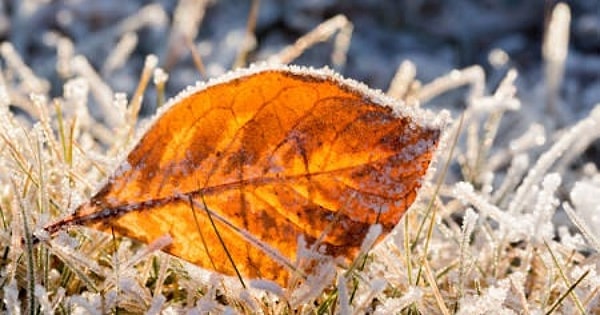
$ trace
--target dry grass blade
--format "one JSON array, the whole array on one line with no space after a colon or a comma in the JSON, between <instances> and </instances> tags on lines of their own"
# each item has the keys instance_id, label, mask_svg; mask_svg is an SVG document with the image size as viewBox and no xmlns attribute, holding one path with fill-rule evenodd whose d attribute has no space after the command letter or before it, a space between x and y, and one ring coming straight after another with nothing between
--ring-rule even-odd
<instances>
[{"instance_id":1,"label":"dry grass blade","mask_svg":"<svg viewBox=\"0 0 600 315\"><path fill-rule=\"evenodd\" d=\"M578 311L582 314L587 314L579 298L573 290L579 282L585 278L589 272L589 270L584 273L574 284L570 284L569 281L564 272L564 268L559 261L554 252L548 243L548 242L544 241L544 244L548 250L551 256L556 268L559 270L559 274L564 283L570 288L567 291L570 296L577 307ZM557 303L560 304L566 295L566 293L558 299ZM557 306L554 306L550 309L552 310ZM547 312L551 313L552 311Z\"/></svg>"}]
</instances>

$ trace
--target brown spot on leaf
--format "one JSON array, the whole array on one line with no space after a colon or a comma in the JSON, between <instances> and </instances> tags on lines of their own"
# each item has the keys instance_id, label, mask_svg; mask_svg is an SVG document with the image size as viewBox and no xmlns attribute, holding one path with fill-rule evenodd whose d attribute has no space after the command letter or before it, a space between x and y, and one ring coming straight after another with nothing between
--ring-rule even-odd
<instances>
[{"instance_id":1,"label":"brown spot on leaf","mask_svg":"<svg viewBox=\"0 0 600 315\"><path fill-rule=\"evenodd\" d=\"M321 73L286 69L276 69L257 72L207 87L177 101L156 120L119 169L90 201L82 205L69 217L46 227L51 234L68 225L81 224L104 230L112 229L125 236L148 243L168 233L174 241L165 251L201 266L229 275L234 275L233 263L244 277L269 279L285 285L296 260L297 243L300 236L329 255L342 257L349 261L355 258L370 225L381 223L384 237L393 228L413 201L433 154L440 134L438 129L419 125L413 117L397 117L390 107L372 100L367 91ZM234 261L229 260L219 238L218 233Z\"/></svg>"}]
</instances>

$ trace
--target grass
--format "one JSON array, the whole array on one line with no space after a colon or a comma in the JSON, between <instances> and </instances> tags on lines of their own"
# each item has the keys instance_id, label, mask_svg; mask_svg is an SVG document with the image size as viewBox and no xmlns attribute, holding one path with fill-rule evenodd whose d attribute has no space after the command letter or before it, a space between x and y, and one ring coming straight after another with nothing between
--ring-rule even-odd
<instances>
[{"instance_id":1,"label":"grass","mask_svg":"<svg viewBox=\"0 0 600 315\"><path fill-rule=\"evenodd\" d=\"M596 237L585 221L586 209L565 197L568 180L589 183L597 172L588 164L588 174L572 180L563 165L568 165L598 136L599 108L581 121L564 129L546 126L547 145L539 142L540 133L528 134L513 142L525 144L517 149L496 144L507 113L521 111L515 85L516 71L510 71L492 94L484 93L485 75L478 66L455 72L418 89L395 89L408 104L434 99L445 92L466 84L471 86L471 93L465 97L466 110L449 126L435 164L438 171L431 171L418 199L392 234L375 248L368 245L350 269L322 269L315 272L332 280L316 277L298 289L286 291L265 283L251 282L250 288L243 288L237 280L206 272L161 252L165 239L145 246L124 238L76 227L60 233L51 239L40 230L42 226L66 215L75 206L90 196L134 143L141 101L156 65L151 59L145 67L137 91L125 107L122 98L116 97L111 127L96 121L87 111L87 94L97 88L90 84L94 79L81 74L83 81L69 81L63 96L52 99L33 74L5 42L1 55L8 63L0 78L0 220L0 266L1 310L13 313L73 314L90 313L150 314L184 312L292 314L374 313L427 314L591 314L600 312ZM570 223L554 219L564 207L578 229L564 230ZM164 96L164 74L159 74L157 93ZM561 68L553 58L552 69ZM107 136L112 127L120 132ZM42 241L33 245L33 235ZM411 80L397 83L411 86Z\"/></svg>"}]
</instances>

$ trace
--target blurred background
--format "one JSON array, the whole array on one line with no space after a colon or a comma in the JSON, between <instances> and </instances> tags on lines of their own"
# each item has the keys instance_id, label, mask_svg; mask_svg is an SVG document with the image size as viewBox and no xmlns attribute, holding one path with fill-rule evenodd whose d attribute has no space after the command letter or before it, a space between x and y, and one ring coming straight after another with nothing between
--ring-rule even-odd
<instances>
[{"instance_id":1,"label":"blurred background","mask_svg":"<svg viewBox=\"0 0 600 315\"><path fill-rule=\"evenodd\" d=\"M60 55L83 55L114 92L123 92L130 96L137 86L146 56L153 53L159 57L159 63L170 75L167 85L167 98L197 81L220 75L236 65L243 47L250 47L245 64L267 59L333 16L343 14L354 26L345 64L333 65L331 57L335 41L331 39L311 47L291 63L320 67L326 65L333 66L344 75L385 91L399 66L406 59L416 64L416 79L426 83L453 70L476 64L483 66L487 76L487 89L492 91L510 68L515 68L520 72L517 84L524 106L543 106L546 91L542 44L551 11L557 1L473 0L413 0L401 1L369 0L249 1L235 0L177 1L173 0L155 1L83 1L5 0L0 3L0 40L9 42L36 75L49 80L48 92L52 96L62 96L64 82L75 75L73 70L57 61ZM558 110L550 114L559 116L563 125L583 118L600 99L600 0L573 0L565 2L571 7L570 42L562 80L557 93ZM466 89L458 89L435 99L427 106L452 109L458 113L464 106ZM154 114L156 104L153 88L148 90L142 106L142 115ZM194 65L190 47L191 41L202 58L206 72L203 76ZM258 4L255 23L247 24L254 4ZM249 43L246 35L249 28L255 36ZM534 110L533 115L548 113Z\"/></svg>"}]
</instances>

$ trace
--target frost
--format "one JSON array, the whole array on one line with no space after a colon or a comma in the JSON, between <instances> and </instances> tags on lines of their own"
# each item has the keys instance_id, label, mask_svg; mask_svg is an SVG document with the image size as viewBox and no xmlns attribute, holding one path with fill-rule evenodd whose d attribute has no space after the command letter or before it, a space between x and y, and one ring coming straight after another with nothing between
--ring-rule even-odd
<instances>
[{"instance_id":1,"label":"frost","mask_svg":"<svg viewBox=\"0 0 600 315\"><path fill-rule=\"evenodd\" d=\"M84 268L90 270L99 275L103 275L104 271L95 260L89 258L85 254L80 251L74 249L79 245L77 241L71 238L67 238L69 243L58 244L58 243L50 248L51 252L55 255L63 259L80 268ZM60 238L57 240L65 240L65 238Z\"/></svg>"},{"instance_id":2,"label":"frost","mask_svg":"<svg viewBox=\"0 0 600 315\"><path fill-rule=\"evenodd\" d=\"M378 295L386 288L387 282L383 279L371 279L366 287L360 290L355 293L355 312L362 313L367 313L367 305Z\"/></svg>"},{"instance_id":3,"label":"frost","mask_svg":"<svg viewBox=\"0 0 600 315\"><path fill-rule=\"evenodd\" d=\"M262 290L273 293L277 296L284 296L284 292L282 288L277 284L271 281L265 280L251 280L249 283L251 287L257 289Z\"/></svg>"},{"instance_id":4,"label":"frost","mask_svg":"<svg viewBox=\"0 0 600 315\"><path fill-rule=\"evenodd\" d=\"M391 314L396 313L400 310L405 308L414 303L418 303L423 297L423 293L420 288L411 286L400 298L390 298L385 300L383 304L377 307L374 314L378 315Z\"/></svg>"},{"instance_id":5,"label":"frost","mask_svg":"<svg viewBox=\"0 0 600 315\"><path fill-rule=\"evenodd\" d=\"M565 133L549 150L542 154L535 165L530 170L523 182L518 188L515 196L510 203L508 211L512 214L522 211L524 206L528 203L526 201L530 194L530 189L541 180L541 178L557 159L572 145L581 138L588 139L597 137L600 131L595 120L594 111L590 116L576 124Z\"/></svg>"},{"instance_id":6,"label":"frost","mask_svg":"<svg viewBox=\"0 0 600 315\"><path fill-rule=\"evenodd\" d=\"M74 51L74 47L73 43L70 39L63 37L59 37L56 44L57 52L57 61L56 65L57 73L63 78L67 78L72 76L72 68L71 61L73 57Z\"/></svg>"},{"instance_id":7,"label":"frost","mask_svg":"<svg viewBox=\"0 0 600 315\"><path fill-rule=\"evenodd\" d=\"M6 62L8 67L14 70L21 78L28 92L39 93L45 94L50 89L50 83L36 76L32 69L26 65L20 55L16 51L12 44L8 42L0 43L0 53Z\"/></svg>"},{"instance_id":8,"label":"frost","mask_svg":"<svg viewBox=\"0 0 600 315\"><path fill-rule=\"evenodd\" d=\"M89 114L87 106L89 89L89 82L81 77L78 78L72 79L66 82L63 88L64 90L65 105L64 110L67 112L71 112L82 126L87 129L93 124L93 120Z\"/></svg>"},{"instance_id":9,"label":"frost","mask_svg":"<svg viewBox=\"0 0 600 315\"><path fill-rule=\"evenodd\" d=\"M373 246L378 237L381 235L382 229L381 225L379 224L374 224L369 227L369 230L362 243L360 252L363 253L367 253Z\"/></svg>"},{"instance_id":10,"label":"frost","mask_svg":"<svg viewBox=\"0 0 600 315\"><path fill-rule=\"evenodd\" d=\"M587 222L592 226L600 226L600 183L597 183L589 181L580 181L575 183L570 195L574 206L579 214ZM600 238L600 233L596 235Z\"/></svg>"},{"instance_id":11,"label":"frost","mask_svg":"<svg viewBox=\"0 0 600 315\"><path fill-rule=\"evenodd\" d=\"M465 277L466 270L472 264L470 257L468 257L466 252L468 249L470 239L478 219L478 215L469 207L466 212L463 220L462 231L462 238L460 241L460 252L459 261L460 265L459 274L459 280L461 281L461 285L459 289L462 291L464 285L462 281Z\"/></svg>"},{"instance_id":12,"label":"frost","mask_svg":"<svg viewBox=\"0 0 600 315\"><path fill-rule=\"evenodd\" d=\"M222 313L225 315L234 315L238 314L233 308L226 306L228 307L225 307Z\"/></svg>"},{"instance_id":13,"label":"frost","mask_svg":"<svg viewBox=\"0 0 600 315\"><path fill-rule=\"evenodd\" d=\"M240 302L245 305L248 309L258 309L258 305L256 301L266 297L265 293L260 291L256 292L252 292L249 290L240 290L237 292L237 296ZM254 295L252 294L255 293Z\"/></svg>"},{"instance_id":14,"label":"frost","mask_svg":"<svg viewBox=\"0 0 600 315\"><path fill-rule=\"evenodd\" d=\"M149 69L153 69L157 67L158 63L158 57L154 55L148 55L145 60L144 67L145 68Z\"/></svg>"},{"instance_id":15,"label":"frost","mask_svg":"<svg viewBox=\"0 0 600 315\"><path fill-rule=\"evenodd\" d=\"M284 71L299 75L331 80L341 85L357 91L368 99L383 106L388 106L382 104L389 104L399 116L409 117L417 124L434 129L441 129L449 122L445 119L440 119L441 116L447 117L447 113L440 114L436 115L431 112L417 108L404 106L397 101L390 98L377 91L367 88L365 84L349 79L344 78L340 75L329 68L315 69L292 65L288 66L277 64L262 63L251 64L248 68L242 69L237 69L219 77L219 79L212 79L207 83L200 83L196 86L188 89L169 102L165 108L171 106L183 98L197 92L212 86L225 83L237 79L266 71Z\"/></svg>"},{"instance_id":16,"label":"frost","mask_svg":"<svg viewBox=\"0 0 600 315\"><path fill-rule=\"evenodd\" d=\"M41 310L43 314L53 314L53 308L50 302L49 298L48 293L45 289L45 288L38 284L38 285L35 286L35 296L39 303L40 307Z\"/></svg>"},{"instance_id":17,"label":"frost","mask_svg":"<svg viewBox=\"0 0 600 315\"><path fill-rule=\"evenodd\" d=\"M561 244L562 244L568 248L572 248L581 251L586 250L587 246L584 239L582 235L578 233L570 234L568 228L564 226L560 226L558 229L558 236L559 234Z\"/></svg>"},{"instance_id":18,"label":"frost","mask_svg":"<svg viewBox=\"0 0 600 315\"><path fill-rule=\"evenodd\" d=\"M484 291L481 295L466 296L460 300L460 307L457 314L462 315L481 315L485 314L496 315L508 315L517 314L516 312L504 306L503 304L506 299L509 292L509 282L505 280L500 282L498 286L491 286Z\"/></svg>"},{"instance_id":19,"label":"frost","mask_svg":"<svg viewBox=\"0 0 600 315\"><path fill-rule=\"evenodd\" d=\"M102 300L99 294L84 293L81 295L75 295L70 297L69 301L73 308L73 314L81 315L88 314L95 315L93 314L102 315Z\"/></svg>"},{"instance_id":20,"label":"frost","mask_svg":"<svg viewBox=\"0 0 600 315\"><path fill-rule=\"evenodd\" d=\"M0 109L2 114L4 115L8 115L8 105L9 107L11 101L7 89L6 85L4 84L4 80L0 75Z\"/></svg>"},{"instance_id":21,"label":"frost","mask_svg":"<svg viewBox=\"0 0 600 315\"><path fill-rule=\"evenodd\" d=\"M466 212L464 218L462 227L463 235L464 235L463 239L467 240L472 233L478 218L478 216L470 207Z\"/></svg>"},{"instance_id":22,"label":"frost","mask_svg":"<svg viewBox=\"0 0 600 315\"><path fill-rule=\"evenodd\" d=\"M353 313L352 310L352 306L349 299L347 285L346 287L347 279L342 275L338 275L337 281L338 295L338 304L340 308L340 314L349 314Z\"/></svg>"},{"instance_id":23,"label":"frost","mask_svg":"<svg viewBox=\"0 0 600 315\"><path fill-rule=\"evenodd\" d=\"M552 173L545 176L542 185L542 189L538 194L536 203L533 212L535 226L532 234L534 239L538 242L543 243L544 240L552 239L554 235L554 225L552 224L552 220L555 210L559 203L558 199L554 197L554 194L558 188L561 182L560 174Z\"/></svg>"},{"instance_id":24,"label":"frost","mask_svg":"<svg viewBox=\"0 0 600 315\"><path fill-rule=\"evenodd\" d=\"M152 301L151 302L150 307L146 312L147 315L156 315L161 314L161 309L162 309L165 302L166 302L166 298L161 294L158 295L153 297Z\"/></svg>"},{"instance_id":25,"label":"frost","mask_svg":"<svg viewBox=\"0 0 600 315\"><path fill-rule=\"evenodd\" d=\"M102 69L102 72L105 76L111 73L117 69L122 67L127 61L130 55L136 47L138 43L138 36L133 32L125 32L110 54L106 59Z\"/></svg>"},{"instance_id":26,"label":"frost","mask_svg":"<svg viewBox=\"0 0 600 315\"><path fill-rule=\"evenodd\" d=\"M156 85L163 85L167 82L168 78L168 74L161 68L157 68L154 70L153 77L153 83Z\"/></svg>"},{"instance_id":27,"label":"frost","mask_svg":"<svg viewBox=\"0 0 600 315\"><path fill-rule=\"evenodd\" d=\"M127 99L127 95L124 93L115 93L114 95L114 99L113 104L115 108L116 111L122 115L122 118L124 121L128 101Z\"/></svg>"},{"instance_id":28,"label":"frost","mask_svg":"<svg viewBox=\"0 0 600 315\"><path fill-rule=\"evenodd\" d=\"M171 307L165 307L167 308L163 309L161 315L178 315L182 313L178 308L170 306ZM195 308L191 308L186 314L197 314L199 313L195 311Z\"/></svg>"},{"instance_id":29,"label":"frost","mask_svg":"<svg viewBox=\"0 0 600 315\"><path fill-rule=\"evenodd\" d=\"M488 201L482 196L478 194L474 191L473 186L469 183L464 182L460 182L455 185L454 191L454 195L465 204L471 204L477 207L484 214L494 219L499 222L507 222L511 219L506 213Z\"/></svg>"},{"instance_id":30,"label":"frost","mask_svg":"<svg viewBox=\"0 0 600 315\"><path fill-rule=\"evenodd\" d=\"M335 278L336 272L334 264L330 261L325 261L317 266L302 285L291 292L290 303L295 306L304 304L314 299L321 294L321 293Z\"/></svg>"},{"instance_id":31,"label":"frost","mask_svg":"<svg viewBox=\"0 0 600 315\"><path fill-rule=\"evenodd\" d=\"M198 302L196 306L196 313L194 314L203 314L218 311L220 310L220 306L216 301L211 298L203 298L198 301Z\"/></svg>"},{"instance_id":32,"label":"frost","mask_svg":"<svg viewBox=\"0 0 600 315\"><path fill-rule=\"evenodd\" d=\"M527 168L529 165L529 159L527 155L523 154L518 154L512 159L511 164L500 187L495 191L493 192L492 199L495 202L497 202L515 188L519 183L520 179L527 170Z\"/></svg>"},{"instance_id":33,"label":"frost","mask_svg":"<svg viewBox=\"0 0 600 315\"><path fill-rule=\"evenodd\" d=\"M577 226L591 246L598 251L600 251L600 235L596 227L600 221L600 218L598 212L598 204L595 202L598 198L600 191L600 186L598 183L598 177L594 177L594 180L581 181L576 183L571 193L571 198L577 209L572 209L568 203L563 203L563 208L573 223Z\"/></svg>"},{"instance_id":34,"label":"frost","mask_svg":"<svg viewBox=\"0 0 600 315\"><path fill-rule=\"evenodd\" d=\"M19 298L19 294L17 284L14 278L10 283L5 286L4 291L4 296L3 300L7 309L8 313L16 315L21 314L20 309L21 311L21 302Z\"/></svg>"},{"instance_id":35,"label":"frost","mask_svg":"<svg viewBox=\"0 0 600 315\"><path fill-rule=\"evenodd\" d=\"M135 277L137 274L133 273L129 276L120 276L118 288L123 291L126 296L135 300L139 303L143 305L149 304L149 293L147 289L140 286L138 282Z\"/></svg>"},{"instance_id":36,"label":"frost","mask_svg":"<svg viewBox=\"0 0 600 315\"><path fill-rule=\"evenodd\" d=\"M581 282L581 287L587 287L591 289L595 289L600 288L600 275L598 274L596 265L585 265L581 266L575 266L571 271L571 275L572 279L579 279L584 273L589 272Z\"/></svg>"},{"instance_id":37,"label":"frost","mask_svg":"<svg viewBox=\"0 0 600 315\"><path fill-rule=\"evenodd\" d=\"M73 71L86 80L94 97L100 106L103 115L106 121L109 126L118 126L119 117L114 115L114 111L112 108L112 95L114 94L112 90L101 78L89 62L84 56L78 55L73 58Z\"/></svg>"}]
</instances>

